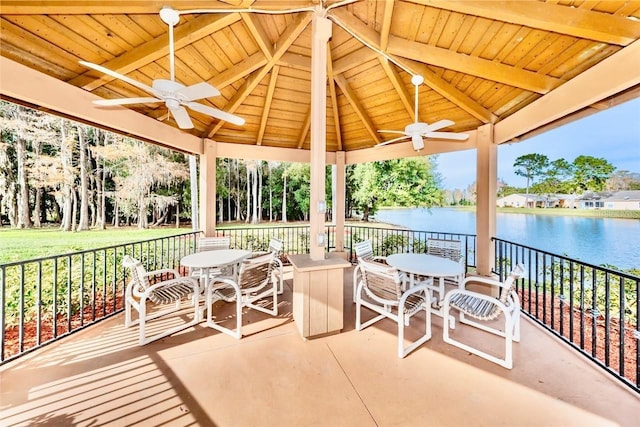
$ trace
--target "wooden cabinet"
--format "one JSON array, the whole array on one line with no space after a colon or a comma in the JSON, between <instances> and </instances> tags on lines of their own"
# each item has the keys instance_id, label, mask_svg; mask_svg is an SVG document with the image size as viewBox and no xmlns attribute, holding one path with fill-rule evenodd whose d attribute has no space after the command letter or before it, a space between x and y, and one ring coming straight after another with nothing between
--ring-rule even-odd
<instances>
[{"instance_id":1,"label":"wooden cabinet","mask_svg":"<svg viewBox=\"0 0 640 427\"><path fill-rule=\"evenodd\" d=\"M315 261L311 260L309 255L294 255L288 256L294 268L293 289L293 318L300 333L304 339L339 332L343 327L344 275L344 269L351 267L350 263L337 254L329 253L325 260Z\"/></svg>"}]
</instances>

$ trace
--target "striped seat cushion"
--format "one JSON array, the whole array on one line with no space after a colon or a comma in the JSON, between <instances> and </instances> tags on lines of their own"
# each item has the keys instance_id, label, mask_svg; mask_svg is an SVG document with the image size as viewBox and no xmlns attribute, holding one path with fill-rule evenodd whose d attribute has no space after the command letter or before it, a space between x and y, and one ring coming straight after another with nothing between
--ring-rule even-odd
<instances>
[{"instance_id":1,"label":"striped seat cushion","mask_svg":"<svg viewBox=\"0 0 640 427\"><path fill-rule=\"evenodd\" d=\"M450 301L450 306L457 309L466 314L480 320L492 320L498 317L501 313L501 311L497 305L486 300L473 296L465 294L455 294Z\"/></svg>"},{"instance_id":2,"label":"striped seat cushion","mask_svg":"<svg viewBox=\"0 0 640 427\"><path fill-rule=\"evenodd\" d=\"M156 304L163 304L172 303L177 301L192 294L194 289L191 281L184 280L186 281L175 282L158 288L152 291L149 295L149 299Z\"/></svg>"}]
</instances>

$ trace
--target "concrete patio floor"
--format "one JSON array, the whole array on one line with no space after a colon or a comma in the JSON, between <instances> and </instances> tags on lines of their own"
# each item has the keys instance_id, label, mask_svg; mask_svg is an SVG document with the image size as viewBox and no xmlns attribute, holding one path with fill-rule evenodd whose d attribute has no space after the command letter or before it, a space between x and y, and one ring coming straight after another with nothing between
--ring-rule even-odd
<instances>
[{"instance_id":1,"label":"concrete patio floor","mask_svg":"<svg viewBox=\"0 0 640 427\"><path fill-rule=\"evenodd\" d=\"M433 315L433 339L402 360L396 354L396 325L387 319L359 332L354 329L355 306L351 301L351 268L345 272L345 326L342 333L306 341L300 337L291 316L291 271L286 272L285 292L279 304L280 315L276 318L250 310L243 318L243 339L237 340L201 325L143 347L137 346L137 328L124 329L122 314L0 367L0 426L192 425L215 426L583 426L640 425L640 397L528 320L522 322L522 341L514 347L514 370L507 370L442 342L442 320ZM483 332L461 327L454 333L492 346ZM425 323L414 318L407 339L415 338ZM229 305L217 303L217 316L233 313Z\"/></svg>"}]
</instances>

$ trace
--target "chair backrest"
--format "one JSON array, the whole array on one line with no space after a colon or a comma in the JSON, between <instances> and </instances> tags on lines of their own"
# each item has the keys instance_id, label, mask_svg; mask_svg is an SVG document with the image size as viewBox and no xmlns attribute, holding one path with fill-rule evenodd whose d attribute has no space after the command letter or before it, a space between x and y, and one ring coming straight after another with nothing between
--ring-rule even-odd
<instances>
[{"instance_id":1,"label":"chair backrest","mask_svg":"<svg viewBox=\"0 0 640 427\"><path fill-rule=\"evenodd\" d=\"M269 252L273 252L277 255L276 256L280 254L280 253L283 249L283 241L279 239L275 238L271 238L269 244Z\"/></svg>"},{"instance_id":2,"label":"chair backrest","mask_svg":"<svg viewBox=\"0 0 640 427\"><path fill-rule=\"evenodd\" d=\"M370 240L365 240L354 244L354 248L358 260L372 260L374 256L373 251L372 244Z\"/></svg>"},{"instance_id":3,"label":"chair backrest","mask_svg":"<svg viewBox=\"0 0 640 427\"><path fill-rule=\"evenodd\" d=\"M428 238L427 241L427 254L443 257L452 260L456 262L460 262L462 258L462 244L460 240L452 240L436 239Z\"/></svg>"},{"instance_id":4,"label":"chair backrest","mask_svg":"<svg viewBox=\"0 0 640 427\"><path fill-rule=\"evenodd\" d=\"M400 300L402 293L402 282L398 270L378 262L362 260L360 263L364 285L365 292L373 299L382 304L393 304Z\"/></svg>"},{"instance_id":5,"label":"chair backrest","mask_svg":"<svg viewBox=\"0 0 640 427\"><path fill-rule=\"evenodd\" d=\"M266 254L251 258L243 261L240 266L237 283L240 288L246 291L257 290L265 286L271 278L275 253L269 252Z\"/></svg>"},{"instance_id":6,"label":"chair backrest","mask_svg":"<svg viewBox=\"0 0 640 427\"><path fill-rule=\"evenodd\" d=\"M222 249L229 249L230 245L230 237L201 237L198 241L198 252L206 251Z\"/></svg>"},{"instance_id":7,"label":"chair backrest","mask_svg":"<svg viewBox=\"0 0 640 427\"><path fill-rule=\"evenodd\" d=\"M124 255L122 262L122 265L130 270L131 276L131 280L134 284L134 292L138 293L143 292L150 286L146 270L140 261L128 255Z\"/></svg>"}]
</instances>

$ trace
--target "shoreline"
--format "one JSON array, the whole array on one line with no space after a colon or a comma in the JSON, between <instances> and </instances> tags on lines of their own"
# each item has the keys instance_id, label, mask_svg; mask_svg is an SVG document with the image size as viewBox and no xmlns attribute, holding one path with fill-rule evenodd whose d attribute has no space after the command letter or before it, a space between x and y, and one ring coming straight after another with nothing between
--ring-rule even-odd
<instances>
[{"instance_id":1,"label":"shoreline","mask_svg":"<svg viewBox=\"0 0 640 427\"><path fill-rule=\"evenodd\" d=\"M545 215L558 216L574 216L598 218L625 219L640 219L640 210L609 210L603 209L595 210L560 208L506 208L496 207L496 213L517 214ZM462 211L475 212L476 206L438 206L424 209L453 209ZM396 207L386 206L378 209L378 211L387 210L396 210L415 209L420 207Z\"/></svg>"}]
</instances>

